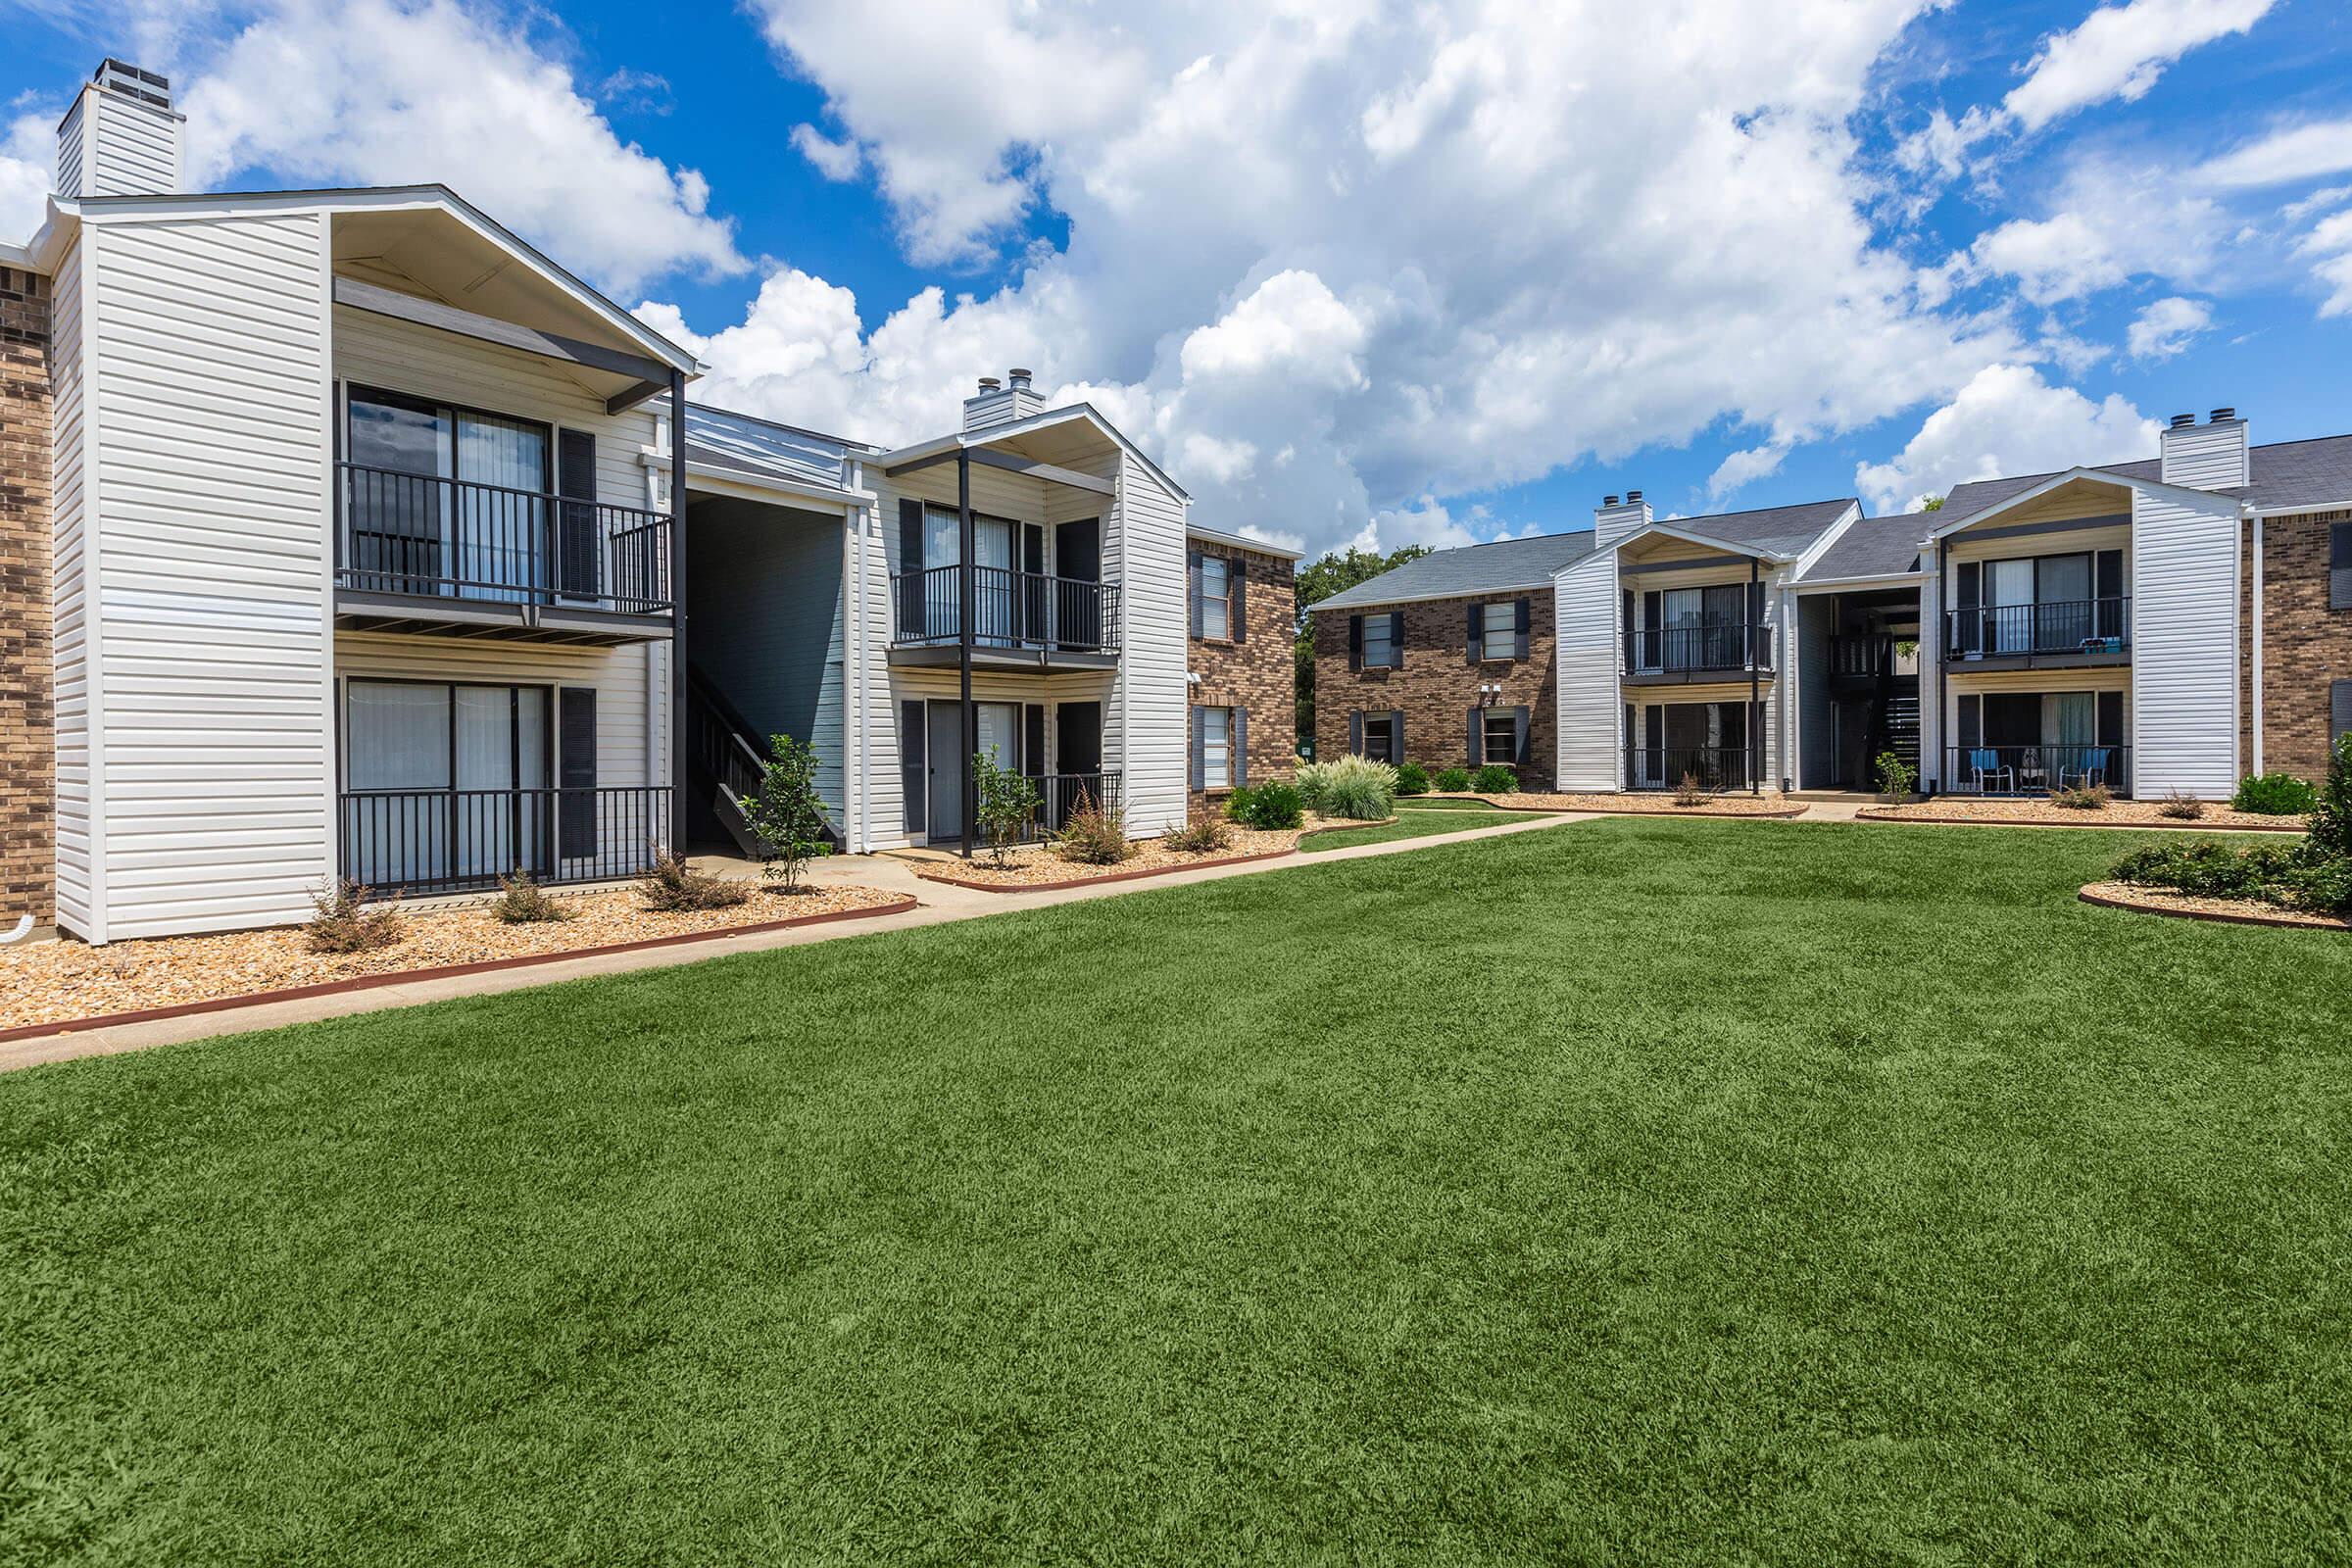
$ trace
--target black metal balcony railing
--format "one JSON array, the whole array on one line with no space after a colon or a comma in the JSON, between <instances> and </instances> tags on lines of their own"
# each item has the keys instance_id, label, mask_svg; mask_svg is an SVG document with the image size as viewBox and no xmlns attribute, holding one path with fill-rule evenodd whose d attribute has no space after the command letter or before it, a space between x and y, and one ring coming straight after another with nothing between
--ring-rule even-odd
<instances>
[{"instance_id":1,"label":"black metal balcony railing","mask_svg":"<svg viewBox=\"0 0 2352 1568\"><path fill-rule=\"evenodd\" d=\"M974 642L981 647L1113 654L1119 650L1119 585L983 565L972 567ZM895 575L896 640L902 646L954 645L960 639L960 568L951 565Z\"/></svg>"},{"instance_id":2,"label":"black metal balcony railing","mask_svg":"<svg viewBox=\"0 0 2352 1568\"><path fill-rule=\"evenodd\" d=\"M1748 753L1744 747L1698 746L1694 747L1629 748L1626 772L1630 787L1639 790L1679 789L1687 775L1695 779L1700 787L1711 792L1748 789L1751 777Z\"/></svg>"},{"instance_id":3,"label":"black metal balcony railing","mask_svg":"<svg viewBox=\"0 0 2352 1568\"><path fill-rule=\"evenodd\" d=\"M2029 605L1970 607L1946 612L1946 656L1959 659L2035 655L2119 653L2131 647L2130 598L2114 598L2047 602Z\"/></svg>"},{"instance_id":4,"label":"black metal balcony railing","mask_svg":"<svg viewBox=\"0 0 2352 1568\"><path fill-rule=\"evenodd\" d=\"M1834 676L1872 678L1892 672L1895 664L1894 637L1882 633L1833 635L1830 641L1830 671Z\"/></svg>"},{"instance_id":5,"label":"black metal balcony railing","mask_svg":"<svg viewBox=\"0 0 2352 1568\"><path fill-rule=\"evenodd\" d=\"M646 872L668 837L670 790L664 786L583 789L360 790L340 793L342 875L378 892L438 893L485 889L518 869L547 884L624 878Z\"/></svg>"},{"instance_id":6,"label":"black metal balcony railing","mask_svg":"<svg viewBox=\"0 0 2352 1568\"><path fill-rule=\"evenodd\" d=\"M651 613L669 610L669 517L664 514L546 493L338 463L337 584L356 591Z\"/></svg>"},{"instance_id":7,"label":"black metal balcony railing","mask_svg":"<svg viewBox=\"0 0 2352 1568\"><path fill-rule=\"evenodd\" d=\"M1948 748L1945 757L1944 788L1949 793L2006 795L2042 794L2084 784L2101 784L2119 794L2131 793L2131 747L2075 743Z\"/></svg>"},{"instance_id":8,"label":"black metal balcony railing","mask_svg":"<svg viewBox=\"0 0 2352 1568\"><path fill-rule=\"evenodd\" d=\"M1670 673L1691 671L1742 671L1771 668L1771 627L1753 623L1713 623L1701 625L1631 630L1625 634L1627 669L1635 673Z\"/></svg>"}]
</instances>

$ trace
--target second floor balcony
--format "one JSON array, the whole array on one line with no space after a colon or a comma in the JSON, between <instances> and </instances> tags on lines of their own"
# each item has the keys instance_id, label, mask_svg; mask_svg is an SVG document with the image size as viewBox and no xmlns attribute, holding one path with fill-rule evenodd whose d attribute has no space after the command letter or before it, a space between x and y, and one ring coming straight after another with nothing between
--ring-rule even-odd
<instances>
[{"instance_id":1,"label":"second floor balcony","mask_svg":"<svg viewBox=\"0 0 2352 1568\"><path fill-rule=\"evenodd\" d=\"M1625 680L1633 684L1682 683L1745 678L1751 671L1766 674L1772 670L1772 627L1768 624L1729 621L1637 629L1624 634Z\"/></svg>"},{"instance_id":2,"label":"second floor balcony","mask_svg":"<svg viewBox=\"0 0 2352 1568\"><path fill-rule=\"evenodd\" d=\"M343 463L336 465L336 592L338 624L351 629L413 630L544 640L621 643L668 636L670 517L662 513L547 492Z\"/></svg>"},{"instance_id":3,"label":"second floor balcony","mask_svg":"<svg viewBox=\"0 0 2352 1568\"><path fill-rule=\"evenodd\" d=\"M972 646L975 663L1034 667L1106 667L1116 662L1121 641L1120 586L1112 583L984 565L970 567ZM892 662L902 663L957 663L963 639L962 567L942 565L894 575Z\"/></svg>"},{"instance_id":4,"label":"second floor balcony","mask_svg":"<svg viewBox=\"0 0 2352 1568\"><path fill-rule=\"evenodd\" d=\"M2131 601L2127 596L1960 608L1946 612L1943 649L1945 661L2000 667L2087 666L2130 662L2132 640Z\"/></svg>"}]
</instances>

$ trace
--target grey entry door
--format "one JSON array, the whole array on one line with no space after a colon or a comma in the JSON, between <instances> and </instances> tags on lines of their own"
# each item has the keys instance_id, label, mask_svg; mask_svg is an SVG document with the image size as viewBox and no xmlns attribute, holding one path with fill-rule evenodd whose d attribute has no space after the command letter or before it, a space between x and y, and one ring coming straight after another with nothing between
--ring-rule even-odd
<instances>
[{"instance_id":1,"label":"grey entry door","mask_svg":"<svg viewBox=\"0 0 2352 1568\"><path fill-rule=\"evenodd\" d=\"M928 837L933 844L962 838L961 810L963 774L966 750L961 732L960 703L935 700L927 704L927 754L929 762L928 813Z\"/></svg>"}]
</instances>

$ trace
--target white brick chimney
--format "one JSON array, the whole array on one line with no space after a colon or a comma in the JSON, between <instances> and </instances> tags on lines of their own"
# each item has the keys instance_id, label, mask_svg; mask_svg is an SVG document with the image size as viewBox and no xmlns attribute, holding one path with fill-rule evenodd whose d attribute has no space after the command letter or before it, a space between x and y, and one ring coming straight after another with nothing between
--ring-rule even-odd
<instances>
[{"instance_id":1,"label":"white brick chimney","mask_svg":"<svg viewBox=\"0 0 2352 1568\"><path fill-rule=\"evenodd\" d=\"M1002 384L995 376L980 377L978 394L964 401L962 429L967 432L1021 420L1043 411L1042 398L1033 390L1031 370L1015 367Z\"/></svg>"},{"instance_id":2,"label":"white brick chimney","mask_svg":"<svg viewBox=\"0 0 2352 1568\"><path fill-rule=\"evenodd\" d=\"M1594 511L1595 548L1605 549L1620 539L1648 525L1652 522L1651 509L1641 491L1628 491L1624 497L1605 496L1603 504Z\"/></svg>"},{"instance_id":3,"label":"white brick chimney","mask_svg":"<svg viewBox=\"0 0 2352 1568\"><path fill-rule=\"evenodd\" d=\"M2250 484L2249 424L2230 408L2214 409L2206 423L2199 425L2190 414L2176 415L2160 437L2160 477L2163 482L2196 489L2230 489Z\"/></svg>"},{"instance_id":4,"label":"white brick chimney","mask_svg":"<svg viewBox=\"0 0 2352 1568\"><path fill-rule=\"evenodd\" d=\"M95 72L58 126L56 179L58 195L68 197L171 194L182 188L182 143L185 117L172 109L169 78L109 57Z\"/></svg>"}]
</instances>

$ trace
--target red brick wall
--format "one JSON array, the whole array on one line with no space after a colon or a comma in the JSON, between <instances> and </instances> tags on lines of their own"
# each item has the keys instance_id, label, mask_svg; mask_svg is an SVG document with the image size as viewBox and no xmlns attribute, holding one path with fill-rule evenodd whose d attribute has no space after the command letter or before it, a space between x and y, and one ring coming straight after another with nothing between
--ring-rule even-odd
<instances>
[{"instance_id":1,"label":"red brick wall","mask_svg":"<svg viewBox=\"0 0 2352 1568\"><path fill-rule=\"evenodd\" d=\"M28 911L41 925L54 922L54 791L50 552L50 290L46 277L0 267L0 927Z\"/></svg>"},{"instance_id":2,"label":"red brick wall","mask_svg":"<svg viewBox=\"0 0 2352 1568\"><path fill-rule=\"evenodd\" d=\"M1401 667L1390 670L1349 670L1348 626L1351 612L1328 611L1314 616L1316 755L1333 758L1348 752L1351 710L1405 712L1405 757L1431 770L1466 765L1468 710L1475 706L1529 707L1529 740L1521 782L1536 791L1552 789L1556 760L1555 635L1552 591L1545 589L1491 596L1494 600L1531 600L1528 658L1472 664L1466 658L1466 604L1489 601L1454 599L1399 606L1405 616L1405 648ZM1481 699L1480 685L1501 685L1501 694ZM1387 613L1376 606L1360 613Z\"/></svg>"},{"instance_id":3,"label":"red brick wall","mask_svg":"<svg viewBox=\"0 0 2352 1568\"><path fill-rule=\"evenodd\" d=\"M2352 678L2352 610L2328 610L2329 533L2333 524L2352 520L2352 510L2263 519L2264 627L2263 721L2265 768L2319 779L2326 771L2330 741L2329 683ZM2240 709L2248 717L2241 729L2241 767L2252 769L2251 697ZM2241 618L2242 671L2251 691L2251 612ZM2242 576L2251 602L2251 561ZM2251 556L2251 526L2246 547Z\"/></svg>"},{"instance_id":4,"label":"red brick wall","mask_svg":"<svg viewBox=\"0 0 2352 1568\"><path fill-rule=\"evenodd\" d=\"M1247 711L1248 782L1252 785L1294 776L1296 757L1296 585L1292 562L1208 541L1194 541L1190 549L1237 562L1243 585L1243 636L1239 640L1193 638L1188 644L1188 668L1200 678L1191 689L1190 703L1200 706L1236 708ZM1197 811L1227 792L1193 792L1192 805Z\"/></svg>"}]
</instances>

